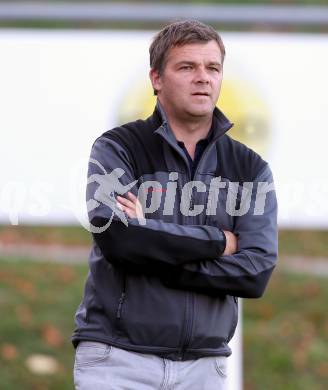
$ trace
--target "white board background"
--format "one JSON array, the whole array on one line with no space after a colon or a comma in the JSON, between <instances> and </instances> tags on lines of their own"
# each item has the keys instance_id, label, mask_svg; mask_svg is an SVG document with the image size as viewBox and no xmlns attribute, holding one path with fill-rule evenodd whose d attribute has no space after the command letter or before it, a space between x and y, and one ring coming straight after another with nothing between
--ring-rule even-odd
<instances>
[{"instance_id":1,"label":"white board background","mask_svg":"<svg viewBox=\"0 0 328 390\"><path fill-rule=\"evenodd\" d=\"M0 30L0 135L0 222L13 224L22 223L79 223L85 220L84 191L87 161L92 143L102 132L116 125L116 113L123 98L136 78L147 78L148 68L148 48L153 32L132 32ZM328 205L327 162L328 125L326 118L328 110L327 92L328 88L328 35L293 34L223 33L223 37L227 50L224 74L234 77L234 71L260 86L271 117L271 141L268 153L265 157L270 163L274 174L279 202L279 224L283 227L305 227L328 228Z\"/></svg>"},{"instance_id":2,"label":"white board background","mask_svg":"<svg viewBox=\"0 0 328 390\"><path fill-rule=\"evenodd\" d=\"M148 48L153 32L132 32L0 30L0 135L0 223L18 224L25 223L86 223L84 197L87 162L92 142L104 131L116 125L116 113L123 98L136 78L146 78L148 71ZM328 36L245 33L223 33L223 37L227 50L225 73L232 78L245 77L261 86L266 105L270 112L271 143L266 158L270 163L274 173L279 203L279 224L283 227L305 227L328 228L327 142L328 84ZM241 389L241 349L240 323L231 345L235 354L229 361L229 389Z\"/></svg>"}]
</instances>

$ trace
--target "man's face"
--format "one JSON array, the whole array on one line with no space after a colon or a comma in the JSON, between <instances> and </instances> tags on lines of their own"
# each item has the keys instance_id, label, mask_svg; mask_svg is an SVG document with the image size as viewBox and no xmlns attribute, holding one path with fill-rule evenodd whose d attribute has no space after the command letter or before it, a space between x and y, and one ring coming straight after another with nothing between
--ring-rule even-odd
<instances>
[{"instance_id":1,"label":"man's face","mask_svg":"<svg viewBox=\"0 0 328 390\"><path fill-rule=\"evenodd\" d=\"M153 86L158 92L158 97L160 101L169 115L174 116L180 119L187 119L205 117L211 116L219 96L222 80L222 57L220 49L218 45L215 41L210 41L206 43L194 43L173 47L169 52L163 73L160 76L157 71L151 70L150 75Z\"/></svg>"}]
</instances>

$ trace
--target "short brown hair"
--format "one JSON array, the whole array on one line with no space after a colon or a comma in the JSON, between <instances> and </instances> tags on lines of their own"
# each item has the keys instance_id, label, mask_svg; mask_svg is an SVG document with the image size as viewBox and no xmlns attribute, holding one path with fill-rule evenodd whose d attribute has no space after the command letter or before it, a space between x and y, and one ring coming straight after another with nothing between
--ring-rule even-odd
<instances>
[{"instance_id":1,"label":"short brown hair","mask_svg":"<svg viewBox=\"0 0 328 390\"><path fill-rule=\"evenodd\" d=\"M150 68L156 70L161 74L164 70L168 54L170 49L175 46L181 46L186 44L202 42L206 43L213 40L216 41L220 49L223 62L225 55L225 47L219 34L210 26L196 20L183 20L174 22L166 26L155 35L149 49L150 59Z\"/></svg>"}]
</instances>

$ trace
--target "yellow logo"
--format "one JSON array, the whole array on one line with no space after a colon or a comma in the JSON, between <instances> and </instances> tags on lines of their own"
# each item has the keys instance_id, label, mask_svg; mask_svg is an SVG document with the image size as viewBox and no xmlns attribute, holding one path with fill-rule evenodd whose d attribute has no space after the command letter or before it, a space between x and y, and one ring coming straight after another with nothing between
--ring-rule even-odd
<instances>
[{"instance_id":1,"label":"yellow logo","mask_svg":"<svg viewBox=\"0 0 328 390\"><path fill-rule=\"evenodd\" d=\"M240 80L224 79L218 104L218 106L234 125L228 133L231 137L245 144L262 156L266 155L270 139L270 126L269 111L265 102L260 93L256 87L244 80ZM151 115L154 109L156 102L156 98L153 94L151 83L147 80L139 79L134 85L130 86L128 92L124 97L119 109L117 121L120 124L136 120L137 118L144 119Z\"/></svg>"}]
</instances>

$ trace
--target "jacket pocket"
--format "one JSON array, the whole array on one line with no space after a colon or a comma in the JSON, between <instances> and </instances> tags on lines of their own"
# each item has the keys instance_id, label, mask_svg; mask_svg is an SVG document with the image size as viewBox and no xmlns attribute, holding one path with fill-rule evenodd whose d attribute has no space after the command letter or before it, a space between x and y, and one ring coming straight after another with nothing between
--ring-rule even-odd
<instances>
[{"instance_id":1,"label":"jacket pocket","mask_svg":"<svg viewBox=\"0 0 328 390\"><path fill-rule=\"evenodd\" d=\"M233 310L233 319L231 327L231 330L228 339L228 343L231 340L235 332L238 322L238 298L234 296L233 297L233 303L234 305Z\"/></svg>"},{"instance_id":2,"label":"jacket pocket","mask_svg":"<svg viewBox=\"0 0 328 390\"><path fill-rule=\"evenodd\" d=\"M231 295L219 296L210 296L203 294L197 294L195 301L195 312L193 332L193 336L191 344L191 348L196 349L208 349L213 350L215 349L226 348L226 344L230 341L230 338L234 332L237 321L237 313L235 299Z\"/></svg>"},{"instance_id":3,"label":"jacket pocket","mask_svg":"<svg viewBox=\"0 0 328 390\"><path fill-rule=\"evenodd\" d=\"M122 291L119 300L116 313L116 319L119 320L121 319L123 306L126 296L127 277L126 273L124 272L123 271L122 282Z\"/></svg>"},{"instance_id":4,"label":"jacket pocket","mask_svg":"<svg viewBox=\"0 0 328 390\"><path fill-rule=\"evenodd\" d=\"M121 339L130 344L152 347L177 348L180 342L184 317L186 291L170 289L163 285L159 278L140 274L126 273L125 291L123 287L120 303L118 303L116 318Z\"/></svg>"}]
</instances>

